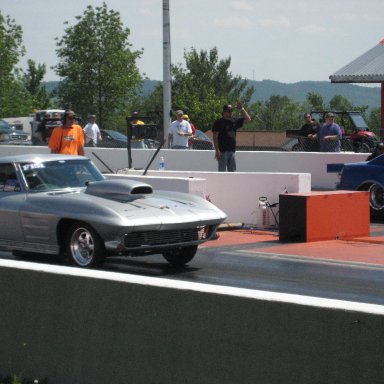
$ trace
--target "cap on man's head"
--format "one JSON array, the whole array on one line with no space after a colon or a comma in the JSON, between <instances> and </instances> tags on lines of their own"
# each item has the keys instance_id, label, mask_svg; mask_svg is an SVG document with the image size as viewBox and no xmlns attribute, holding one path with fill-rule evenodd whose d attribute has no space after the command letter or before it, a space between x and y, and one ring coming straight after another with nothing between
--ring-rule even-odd
<instances>
[{"instance_id":1,"label":"cap on man's head","mask_svg":"<svg viewBox=\"0 0 384 384\"><path fill-rule=\"evenodd\" d=\"M226 111L232 111L233 108L231 104L227 104L223 106L223 112Z\"/></svg>"},{"instance_id":2,"label":"cap on man's head","mask_svg":"<svg viewBox=\"0 0 384 384\"><path fill-rule=\"evenodd\" d=\"M189 120L189 116L187 114L183 114L182 117L183 119L188 120Z\"/></svg>"},{"instance_id":3,"label":"cap on man's head","mask_svg":"<svg viewBox=\"0 0 384 384\"><path fill-rule=\"evenodd\" d=\"M326 116L326 118L331 118L335 117L333 113L327 113Z\"/></svg>"},{"instance_id":4,"label":"cap on man's head","mask_svg":"<svg viewBox=\"0 0 384 384\"><path fill-rule=\"evenodd\" d=\"M178 110L175 112L176 116L183 115L184 114L182 110Z\"/></svg>"},{"instance_id":5,"label":"cap on man's head","mask_svg":"<svg viewBox=\"0 0 384 384\"><path fill-rule=\"evenodd\" d=\"M88 117L92 118L96 118L96 115L92 114Z\"/></svg>"},{"instance_id":6,"label":"cap on man's head","mask_svg":"<svg viewBox=\"0 0 384 384\"><path fill-rule=\"evenodd\" d=\"M68 117L75 117L75 112L71 110L66 110L65 112L65 116Z\"/></svg>"}]
</instances>

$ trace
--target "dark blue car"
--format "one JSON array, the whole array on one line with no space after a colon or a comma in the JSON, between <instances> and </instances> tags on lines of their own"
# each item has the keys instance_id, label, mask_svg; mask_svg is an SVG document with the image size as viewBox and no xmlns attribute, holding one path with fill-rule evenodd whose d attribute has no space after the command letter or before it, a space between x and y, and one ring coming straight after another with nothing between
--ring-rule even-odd
<instances>
[{"instance_id":1,"label":"dark blue car","mask_svg":"<svg viewBox=\"0 0 384 384\"><path fill-rule=\"evenodd\" d=\"M340 190L348 190L369 191L370 193L371 218L384 218L384 155L380 155L372 160L363 162L344 164L340 174L340 182L336 188Z\"/></svg>"}]
</instances>

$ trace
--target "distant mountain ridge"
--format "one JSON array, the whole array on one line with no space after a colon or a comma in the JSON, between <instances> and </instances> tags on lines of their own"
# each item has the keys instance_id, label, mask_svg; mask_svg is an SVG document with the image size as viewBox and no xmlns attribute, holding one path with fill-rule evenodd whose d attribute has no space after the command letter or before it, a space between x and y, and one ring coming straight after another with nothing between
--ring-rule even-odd
<instances>
[{"instance_id":1,"label":"distant mountain ridge","mask_svg":"<svg viewBox=\"0 0 384 384\"><path fill-rule=\"evenodd\" d=\"M380 100L381 90L379 86L375 87L369 87L346 83L333 83L325 81L305 81L294 83L282 83L277 81L269 80L258 81L248 80L249 85L253 85L257 88L251 100L252 103L259 101L265 101L269 100L271 96L275 95L286 96L291 99L300 102L304 102L308 93L312 92L320 94L323 98L326 104L336 95L341 95L348 99L354 106L368 105L369 109L375 108L379 108L381 104ZM143 95L147 95L152 92L156 85L160 83L159 81L149 80L145 80L143 86Z\"/></svg>"},{"instance_id":2,"label":"distant mountain ridge","mask_svg":"<svg viewBox=\"0 0 384 384\"><path fill-rule=\"evenodd\" d=\"M305 81L294 83L282 83L277 81L269 80L258 81L248 80L249 84L256 86L256 91L251 100L252 103L259 101L265 101L269 100L271 96L275 95L286 96L291 99L300 102L305 101L308 93L311 92L320 94L323 98L326 104L336 95L341 95L349 100L355 106L367 105L370 109L375 108L379 108L381 104L380 100L381 94L381 90L379 86L375 87L360 86L355 84L341 83L334 83L323 81ZM161 81L146 79L143 83L143 88L142 95L146 96L151 93ZM58 82L47 82L46 85L47 90L51 91L58 86Z\"/></svg>"},{"instance_id":3,"label":"distant mountain ridge","mask_svg":"<svg viewBox=\"0 0 384 384\"><path fill-rule=\"evenodd\" d=\"M305 81L289 84L282 83L270 80L264 80L259 82L255 81L249 81L250 84L254 84L256 87L256 91L251 102L268 100L273 95L277 95L286 96L297 101L301 102L305 101L306 97L309 92L317 93L321 95L327 104L335 95L341 95L348 99L354 106L359 106L366 105L370 108L378 108L381 104L380 100L381 90L379 86L375 87L360 86L360 85L345 83L334 83L323 81Z\"/></svg>"}]
</instances>

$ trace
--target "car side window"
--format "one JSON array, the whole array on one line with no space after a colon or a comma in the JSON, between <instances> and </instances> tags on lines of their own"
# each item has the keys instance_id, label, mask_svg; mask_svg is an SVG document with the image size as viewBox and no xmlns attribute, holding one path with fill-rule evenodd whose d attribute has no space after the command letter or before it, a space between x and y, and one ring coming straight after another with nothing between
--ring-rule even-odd
<instances>
[{"instance_id":1,"label":"car side window","mask_svg":"<svg viewBox=\"0 0 384 384\"><path fill-rule=\"evenodd\" d=\"M15 170L12 164L0 164L0 192L20 192L20 185L18 180L16 174Z\"/></svg>"}]
</instances>

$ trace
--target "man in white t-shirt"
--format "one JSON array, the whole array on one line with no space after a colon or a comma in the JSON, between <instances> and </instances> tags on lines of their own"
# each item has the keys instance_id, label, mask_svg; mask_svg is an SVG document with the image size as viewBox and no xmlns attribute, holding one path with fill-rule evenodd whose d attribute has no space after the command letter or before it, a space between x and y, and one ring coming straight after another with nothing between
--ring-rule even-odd
<instances>
[{"instance_id":1,"label":"man in white t-shirt","mask_svg":"<svg viewBox=\"0 0 384 384\"><path fill-rule=\"evenodd\" d=\"M84 131L85 139L85 146L90 147L96 147L98 142L102 140L100 130L97 124L96 123L96 116L94 115L90 115L90 117L89 121L82 131Z\"/></svg>"},{"instance_id":2,"label":"man in white t-shirt","mask_svg":"<svg viewBox=\"0 0 384 384\"><path fill-rule=\"evenodd\" d=\"M184 114L182 110L177 110L176 115L177 119L171 123L169 128L168 135L168 148L177 149L188 149L188 141L189 137L193 135L191 126L188 121L184 120L182 116Z\"/></svg>"}]
</instances>

